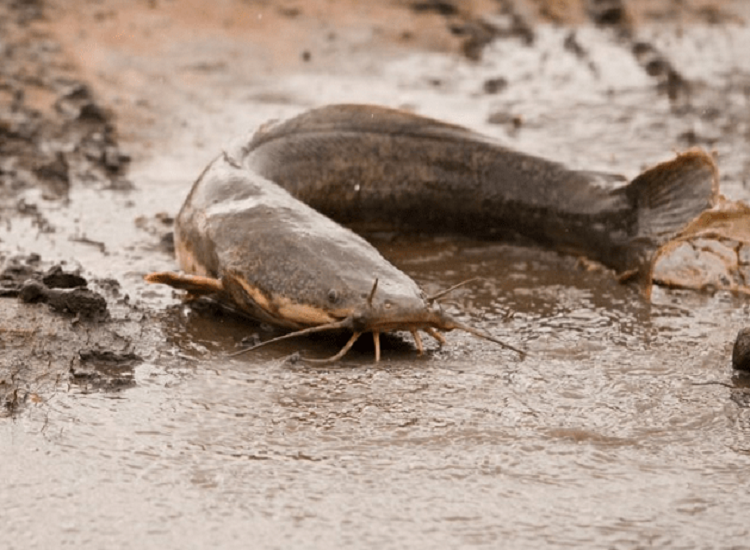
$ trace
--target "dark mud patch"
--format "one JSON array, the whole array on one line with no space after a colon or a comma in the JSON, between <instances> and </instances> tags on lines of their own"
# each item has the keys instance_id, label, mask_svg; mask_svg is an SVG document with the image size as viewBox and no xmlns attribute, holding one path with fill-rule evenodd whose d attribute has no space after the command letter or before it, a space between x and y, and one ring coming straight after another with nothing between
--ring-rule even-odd
<instances>
[{"instance_id":1,"label":"dark mud patch","mask_svg":"<svg viewBox=\"0 0 750 550\"><path fill-rule=\"evenodd\" d=\"M24 283L19 292L19 299L25 303L47 303L53 311L74 315L78 317L93 318L106 318L108 314L106 301L101 295L86 288L76 288L65 290L50 288L38 281L31 280Z\"/></svg>"},{"instance_id":2,"label":"dark mud patch","mask_svg":"<svg viewBox=\"0 0 750 550\"><path fill-rule=\"evenodd\" d=\"M40 277L40 271L41 257L37 254L11 256L3 260L2 268L0 271L0 297L17 297L24 282L35 277Z\"/></svg>"},{"instance_id":3,"label":"dark mud patch","mask_svg":"<svg viewBox=\"0 0 750 550\"><path fill-rule=\"evenodd\" d=\"M465 57L473 61L479 61L486 46L495 40L506 38L516 38L528 46L534 43L534 32L532 24L517 8L514 2L506 0L500 0L494 10L487 12L476 12L460 2L440 0L430 0L413 2L409 5L414 12L436 14L444 18L446 26L452 35L459 39L459 49Z\"/></svg>"},{"instance_id":4,"label":"dark mud patch","mask_svg":"<svg viewBox=\"0 0 750 550\"><path fill-rule=\"evenodd\" d=\"M29 217L38 233L53 233L58 230L48 218L51 204L63 208L68 202L72 187L89 185L102 190L120 190L132 188L125 176L129 158L119 147L112 113L98 102L88 85L78 78L74 65L63 53L58 43L42 29L46 16L44 2L7 2L0 4L0 188L0 215L7 220ZM5 413L12 414L25 404L50 398L54 391L69 388L72 381L102 388L120 388L132 384L133 368L140 360L136 352L148 332L147 315L131 305L115 280L87 280L78 268L72 270L61 264L51 265L34 252L14 256L0 250L0 354L0 397ZM119 370L112 365L127 365Z\"/></svg>"},{"instance_id":5,"label":"dark mud patch","mask_svg":"<svg viewBox=\"0 0 750 550\"><path fill-rule=\"evenodd\" d=\"M626 32L630 32L632 21L623 0L589 0L587 8L587 12L592 21L597 25L613 27L622 29Z\"/></svg>"},{"instance_id":6,"label":"dark mud patch","mask_svg":"<svg viewBox=\"0 0 750 550\"><path fill-rule=\"evenodd\" d=\"M46 225L35 205L22 196L23 192L32 189L39 190L43 199L61 201L67 198L71 185L78 182L96 183L104 187L127 188L129 184L123 174L130 158L118 148L112 114L96 101L87 85L76 78L73 67L62 53L59 45L38 26L45 16L42 2L7 2L0 5L0 35L3 39L0 45L0 210L6 215L18 214L37 217L40 225ZM45 230L55 230L50 225Z\"/></svg>"},{"instance_id":7,"label":"dark mud patch","mask_svg":"<svg viewBox=\"0 0 750 550\"><path fill-rule=\"evenodd\" d=\"M65 271L61 265L54 265L44 272L38 270L41 259L38 255L33 254L26 256L16 256L8 259L0 272L0 295L4 297L17 297L23 303L29 304L40 303L48 304L51 310L80 317L105 320L108 316L107 302L102 295L87 288L88 281L80 275L80 271Z\"/></svg>"},{"instance_id":8,"label":"dark mud patch","mask_svg":"<svg viewBox=\"0 0 750 550\"><path fill-rule=\"evenodd\" d=\"M134 369L153 348L155 335L149 314L129 304L129 297L121 292L118 282L106 279L89 281L77 271L66 271L60 264L45 269L44 262L36 255L9 258L0 274L2 285L0 302L0 400L7 415L15 414L24 404L40 402L53 398L56 392L69 390L73 385L78 388L113 391L132 386Z\"/></svg>"}]
</instances>

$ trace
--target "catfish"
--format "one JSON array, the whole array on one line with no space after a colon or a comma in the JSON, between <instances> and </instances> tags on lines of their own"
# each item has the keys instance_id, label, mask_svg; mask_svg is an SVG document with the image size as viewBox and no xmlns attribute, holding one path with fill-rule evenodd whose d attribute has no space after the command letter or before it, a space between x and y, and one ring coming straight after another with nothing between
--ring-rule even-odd
<instances>
[{"instance_id":1,"label":"catfish","mask_svg":"<svg viewBox=\"0 0 750 550\"><path fill-rule=\"evenodd\" d=\"M275 183L258 172L241 165L240 159L226 152L211 163L195 183L176 219L174 236L176 256L182 272L157 272L146 276L147 282L165 284L188 292L192 297L208 295L256 320L294 332L265 342L261 345L296 336L325 331L350 331L352 336L338 353L322 361L335 361L343 357L363 333L372 333L376 361L380 360L380 333L396 331L411 331L419 353L423 353L422 330L442 344L446 341L441 333L457 329L465 331L524 355L522 351L476 328L463 324L446 313L437 301L445 292L430 297L407 275L387 261L375 248L361 237L296 199Z\"/></svg>"},{"instance_id":2,"label":"catfish","mask_svg":"<svg viewBox=\"0 0 750 550\"><path fill-rule=\"evenodd\" d=\"M489 239L510 239L519 235L556 250L596 260L620 273L623 279L634 276L647 280L655 253L700 214L714 206L719 199L717 167L709 154L697 149L678 154L675 158L646 170L629 182L621 175L597 171L573 170L558 162L512 150L496 140L463 127L403 111L370 105L333 105L311 110L288 120L265 125L249 140L242 153L244 166L272 180L320 212L359 232L392 230L458 234Z\"/></svg>"}]
</instances>

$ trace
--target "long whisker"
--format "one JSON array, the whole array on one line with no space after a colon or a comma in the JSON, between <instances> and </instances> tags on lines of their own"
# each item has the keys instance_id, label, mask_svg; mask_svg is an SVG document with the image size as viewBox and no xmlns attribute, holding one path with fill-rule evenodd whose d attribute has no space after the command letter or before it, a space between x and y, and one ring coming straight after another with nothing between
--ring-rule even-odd
<instances>
[{"instance_id":1,"label":"long whisker","mask_svg":"<svg viewBox=\"0 0 750 550\"><path fill-rule=\"evenodd\" d=\"M441 347L446 344L446 340L441 333L430 327L424 329L426 333L438 342Z\"/></svg>"},{"instance_id":2,"label":"long whisker","mask_svg":"<svg viewBox=\"0 0 750 550\"><path fill-rule=\"evenodd\" d=\"M440 291L426 298L426 301L431 304L440 298L465 285L482 279L482 277L475 277L463 281L456 284L446 289Z\"/></svg>"},{"instance_id":3,"label":"long whisker","mask_svg":"<svg viewBox=\"0 0 750 550\"><path fill-rule=\"evenodd\" d=\"M378 286L378 282L379 282L378 278L375 278L373 286L369 295L367 299L367 303L369 307L372 307L372 303Z\"/></svg>"},{"instance_id":4,"label":"long whisker","mask_svg":"<svg viewBox=\"0 0 750 550\"><path fill-rule=\"evenodd\" d=\"M375 351L375 361L378 362L380 361L381 352L380 345L380 333L376 331L375 331L371 334L373 335L373 339Z\"/></svg>"},{"instance_id":5,"label":"long whisker","mask_svg":"<svg viewBox=\"0 0 750 550\"><path fill-rule=\"evenodd\" d=\"M527 352L514 347L498 339L483 331L467 325L465 325L454 320L450 320L450 329L458 329L469 333L481 338L495 343L505 348L513 351L519 354L523 358L527 356Z\"/></svg>"},{"instance_id":6,"label":"long whisker","mask_svg":"<svg viewBox=\"0 0 750 550\"><path fill-rule=\"evenodd\" d=\"M415 330L411 330L411 333L415 342L415 344L417 348L418 355L423 355L424 351L423 342L421 336L418 331L419 330L413 329Z\"/></svg>"},{"instance_id":7,"label":"long whisker","mask_svg":"<svg viewBox=\"0 0 750 550\"><path fill-rule=\"evenodd\" d=\"M304 357L300 359L306 362L322 364L325 363L331 363L336 361L344 356L351 348L356 341L361 336L362 332L355 332L350 339L338 353L328 358L324 359L316 359Z\"/></svg>"},{"instance_id":8,"label":"long whisker","mask_svg":"<svg viewBox=\"0 0 750 550\"><path fill-rule=\"evenodd\" d=\"M340 321L303 329L273 338L247 348L228 354L228 357L234 357L280 341L315 333L328 331L347 328L351 328L351 322L350 318L346 318Z\"/></svg>"}]
</instances>

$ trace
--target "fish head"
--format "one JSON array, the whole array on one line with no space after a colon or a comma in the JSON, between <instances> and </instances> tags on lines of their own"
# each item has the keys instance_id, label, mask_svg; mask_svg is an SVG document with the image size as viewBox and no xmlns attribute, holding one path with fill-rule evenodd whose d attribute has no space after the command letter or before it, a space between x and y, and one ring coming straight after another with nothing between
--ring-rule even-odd
<instances>
[{"instance_id":1,"label":"fish head","mask_svg":"<svg viewBox=\"0 0 750 550\"><path fill-rule=\"evenodd\" d=\"M439 304L435 302L430 302L422 290L415 285L395 285L381 284L379 279L375 279L368 293L360 293L359 298L351 309L348 317L351 323L351 329L355 332L374 332L411 331L422 330L426 328L440 328L443 324L444 315Z\"/></svg>"},{"instance_id":2,"label":"fish head","mask_svg":"<svg viewBox=\"0 0 750 550\"><path fill-rule=\"evenodd\" d=\"M411 331L421 353L422 346L418 331L422 330L443 343L438 331L462 329L486 338L483 334L449 319L434 299L427 296L413 279L390 263L367 241L294 198L286 191L257 172L243 168L225 154L209 166L196 183L176 220L175 237L178 259L187 276L151 277L152 282L165 282L184 289L214 292L220 300L262 322L295 331L264 343L314 332L351 330L351 343L331 359L339 359L362 333L372 333L379 359L379 335L384 332Z\"/></svg>"}]
</instances>

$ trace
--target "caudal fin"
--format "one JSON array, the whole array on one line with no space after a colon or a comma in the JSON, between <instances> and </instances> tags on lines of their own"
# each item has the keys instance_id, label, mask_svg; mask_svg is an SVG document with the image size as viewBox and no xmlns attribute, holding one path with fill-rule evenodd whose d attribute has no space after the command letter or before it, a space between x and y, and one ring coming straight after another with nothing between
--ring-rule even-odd
<instances>
[{"instance_id":1,"label":"caudal fin","mask_svg":"<svg viewBox=\"0 0 750 550\"><path fill-rule=\"evenodd\" d=\"M696 149L680 154L672 160L660 164L645 171L632 181L628 191L637 206L637 228L636 239L645 240L658 246L676 236L689 222L714 205L718 197L718 170L711 156L701 150Z\"/></svg>"}]
</instances>

